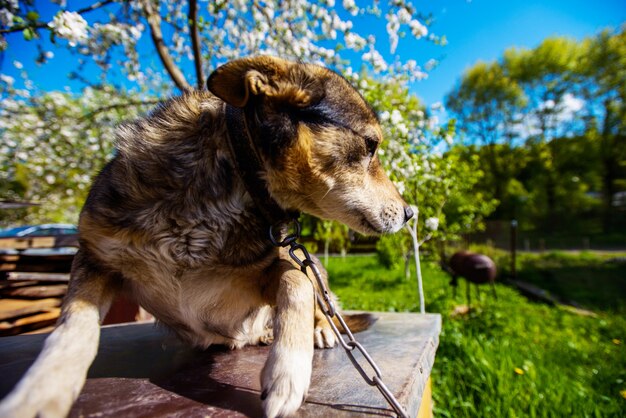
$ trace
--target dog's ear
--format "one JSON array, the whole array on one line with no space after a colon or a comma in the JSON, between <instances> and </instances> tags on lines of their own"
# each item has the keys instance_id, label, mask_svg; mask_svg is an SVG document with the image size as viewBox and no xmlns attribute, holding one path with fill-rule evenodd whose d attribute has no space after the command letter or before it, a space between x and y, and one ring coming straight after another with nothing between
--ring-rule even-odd
<instances>
[{"instance_id":1,"label":"dog's ear","mask_svg":"<svg viewBox=\"0 0 626 418\"><path fill-rule=\"evenodd\" d=\"M232 61L216 69L208 78L207 87L214 94L226 102L236 107L244 107L253 96L264 96L274 101L301 108L307 107L320 99L323 92L320 78L308 73L305 65L295 63L269 56L240 59Z\"/></svg>"}]
</instances>

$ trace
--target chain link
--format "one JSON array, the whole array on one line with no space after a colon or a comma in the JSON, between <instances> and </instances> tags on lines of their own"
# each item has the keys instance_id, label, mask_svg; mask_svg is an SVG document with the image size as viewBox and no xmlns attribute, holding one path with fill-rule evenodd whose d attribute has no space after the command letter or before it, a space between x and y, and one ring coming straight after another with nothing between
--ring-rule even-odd
<instances>
[{"instance_id":1,"label":"chain link","mask_svg":"<svg viewBox=\"0 0 626 418\"><path fill-rule=\"evenodd\" d=\"M344 349L350 360L365 382L372 386L376 386L388 403L400 417L408 418L408 414L382 380L382 374L378 366L364 347L358 342L335 306L330 293L322 277L321 272L305 247L296 241L300 238L301 228L300 223L295 219L291 222L295 232L285 234L285 239L276 238L273 228L269 229L270 240L274 246L289 247L289 255L298 265L305 275L307 268L311 270L318 284L318 288L315 293L318 305L327 319L340 344ZM363 357L374 371L374 375L370 377L354 354L355 350L360 352ZM332 319L336 318L347 336L347 342ZM295 251L303 252L304 259L299 258Z\"/></svg>"}]
</instances>

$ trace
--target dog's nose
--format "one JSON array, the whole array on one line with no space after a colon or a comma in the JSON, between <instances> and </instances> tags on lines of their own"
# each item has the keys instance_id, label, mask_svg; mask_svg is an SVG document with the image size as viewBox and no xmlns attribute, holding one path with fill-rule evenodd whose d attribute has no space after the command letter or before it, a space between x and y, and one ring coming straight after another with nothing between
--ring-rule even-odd
<instances>
[{"instance_id":1,"label":"dog's nose","mask_svg":"<svg viewBox=\"0 0 626 418\"><path fill-rule=\"evenodd\" d=\"M414 216L414 212L411 208L410 206L406 206L405 208L404 206L405 222L407 222Z\"/></svg>"}]
</instances>

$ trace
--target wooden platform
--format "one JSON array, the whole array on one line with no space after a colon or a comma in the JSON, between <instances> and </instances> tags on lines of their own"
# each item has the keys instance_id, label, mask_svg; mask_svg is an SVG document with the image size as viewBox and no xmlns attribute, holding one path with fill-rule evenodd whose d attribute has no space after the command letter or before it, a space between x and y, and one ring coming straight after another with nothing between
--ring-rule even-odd
<instances>
[{"instance_id":1,"label":"wooden platform","mask_svg":"<svg viewBox=\"0 0 626 418\"><path fill-rule=\"evenodd\" d=\"M259 376L270 347L252 347L231 351L216 347L205 351L190 349L164 330L153 325L144 323L104 327L97 359L90 370L88 380L71 412L70 417L164 417L168 416L191 417L262 417ZM372 329L355 335L379 365L385 382L413 417L417 416L432 368L441 328L441 317L434 314L376 313L379 319ZM306 402L297 414L301 417L395 416L376 388L368 386L353 367L342 348L328 350L315 350L312 384ZM45 335L25 335L0 338L0 396L4 396L18 380L32 362L41 348ZM420 410L420 416L430 416L430 403Z\"/></svg>"}]
</instances>

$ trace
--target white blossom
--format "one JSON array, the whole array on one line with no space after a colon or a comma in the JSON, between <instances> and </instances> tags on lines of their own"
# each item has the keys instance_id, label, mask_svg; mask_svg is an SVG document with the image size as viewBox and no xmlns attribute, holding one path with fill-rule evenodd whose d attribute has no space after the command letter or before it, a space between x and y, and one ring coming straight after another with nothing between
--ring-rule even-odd
<instances>
[{"instance_id":1,"label":"white blossom","mask_svg":"<svg viewBox=\"0 0 626 418\"><path fill-rule=\"evenodd\" d=\"M430 107L432 111L439 111L443 110L443 104L439 101L438 101L431 104Z\"/></svg>"},{"instance_id":2,"label":"white blossom","mask_svg":"<svg viewBox=\"0 0 626 418\"><path fill-rule=\"evenodd\" d=\"M343 4L344 9L346 9L352 16L356 16L358 14L359 10L354 0L343 0L342 4Z\"/></svg>"},{"instance_id":3,"label":"white blossom","mask_svg":"<svg viewBox=\"0 0 626 418\"><path fill-rule=\"evenodd\" d=\"M432 231L436 231L438 229L439 223L439 218L435 217L431 217L425 220L425 224L426 228Z\"/></svg>"},{"instance_id":4,"label":"white blossom","mask_svg":"<svg viewBox=\"0 0 626 418\"><path fill-rule=\"evenodd\" d=\"M430 71L435 68L438 64L439 62L436 60L432 58L431 58L424 64L424 68L428 71Z\"/></svg>"},{"instance_id":5,"label":"white blossom","mask_svg":"<svg viewBox=\"0 0 626 418\"><path fill-rule=\"evenodd\" d=\"M423 37L427 35L428 31L427 27L417 20L412 20L409 24L410 29L411 27L411 33L417 38Z\"/></svg>"},{"instance_id":6,"label":"white blossom","mask_svg":"<svg viewBox=\"0 0 626 418\"><path fill-rule=\"evenodd\" d=\"M392 125L396 125L399 123L403 120L403 117L401 113L396 109L394 109L391 113L391 117L390 117Z\"/></svg>"},{"instance_id":7,"label":"white blossom","mask_svg":"<svg viewBox=\"0 0 626 418\"><path fill-rule=\"evenodd\" d=\"M362 37L357 34L350 32L344 36L344 40L347 48L349 48L358 51L362 49L367 45L367 41Z\"/></svg>"},{"instance_id":8,"label":"white blossom","mask_svg":"<svg viewBox=\"0 0 626 418\"><path fill-rule=\"evenodd\" d=\"M13 77L4 74L0 74L0 80L5 83L9 85L13 85L14 81L15 81Z\"/></svg>"},{"instance_id":9,"label":"white blossom","mask_svg":"<svg viewBox=\"0 0 626 418\"><path fill-rule=\"evenodd\" d=\"M9 28L13 25L13 21L14 15L9 9L2 7L4 8L0 8L0 23L4 26L8 27Z\"/></svg>"},{"instance_id":10,"label":"white blossom","mask_svg":"<svg viewBox=\"0 0 626 418\"><path fill-rule=\"evenodd\" d=\"M71 46L75 46L78 44L82 44L86 42L88 38L88 25L84 18L79 14L75 12L63 11L65 12L58 13L48 25L60 38L66 39Z\"/></svg>"},{"instance_id":11,"label":"white blossom","mask_svg":"<svg viewBox=\"0 0 626 418\"><path fill-rule=\"evenodd\" d=\"M370 50L362 55L362 60L371 64L376 72L380 72L385 71L388 67L388 65L382 56L376 49L370 48Z\"/></svg>"}]
</instances>

